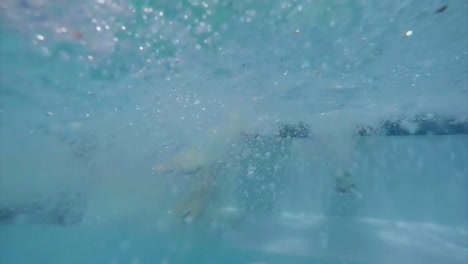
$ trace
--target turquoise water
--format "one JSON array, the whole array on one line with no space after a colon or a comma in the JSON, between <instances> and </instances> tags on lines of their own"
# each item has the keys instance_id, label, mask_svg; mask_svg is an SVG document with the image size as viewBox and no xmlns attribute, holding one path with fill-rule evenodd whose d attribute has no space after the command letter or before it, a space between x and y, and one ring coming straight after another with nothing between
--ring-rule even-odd
<instances>
[{"instance_id":1,"label":"turquoise water","mask_svg":"<svg viewBox=\"0 0 468 264\"><path fill-rule=\"evenodd\" d=\"M243 1L195 0L173 1L90 0L78 1L4 0L0 7L0 263L405 263L466 263L468 259L468 120L468 2L463 0L348 1L340 0Z\"/></svg>"}]
</instances>

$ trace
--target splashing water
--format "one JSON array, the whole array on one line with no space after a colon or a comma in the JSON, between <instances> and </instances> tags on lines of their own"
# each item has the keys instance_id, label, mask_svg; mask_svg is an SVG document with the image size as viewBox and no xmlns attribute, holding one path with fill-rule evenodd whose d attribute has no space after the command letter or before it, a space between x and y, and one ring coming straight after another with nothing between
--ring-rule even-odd
<instances>
[{"instance_id":1,"label":"splashing water","mask_svg":"<svg viewBox=\"0 0 468 264\"><path fill-rule=\"evenodd\" d=\"M467 166L468 154L468 88L468 1L359 1L323 0L252 1L186 0L177 1L119 0L4 0L0 2L0 244L0 263L98 263L334 263L464 263L468 258Z\"/></svg>"}]
</instances>

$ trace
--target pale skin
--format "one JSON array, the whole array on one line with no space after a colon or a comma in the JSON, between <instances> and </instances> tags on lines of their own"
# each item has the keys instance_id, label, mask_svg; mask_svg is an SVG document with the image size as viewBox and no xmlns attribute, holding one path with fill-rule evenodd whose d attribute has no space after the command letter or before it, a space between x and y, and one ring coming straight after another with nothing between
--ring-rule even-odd
<instances>
[{"instance_id":1,"label":"pale skin","mask_svg":"<svg viewBox=\"0 0 468 264\"><path fill-rule=\"evenodd\" d=\"M201 217L205 213L207 208L216 198L218 190L216 181L219 171L219 167L216 163L222 158L226 156L229 145L235 140L244 132L246 127L245 122L242 126L238 115L231 115L228 123L223 129L214 129L207 133L208 144L194 144L185 148L164 163L157 165L151 169L157 173L163 173L167 171L195 172L199 175L200 179L195 185L192 190L187 196L174 210L176 217L186 223L192 223Z\"/></svg>"}]
</instances>

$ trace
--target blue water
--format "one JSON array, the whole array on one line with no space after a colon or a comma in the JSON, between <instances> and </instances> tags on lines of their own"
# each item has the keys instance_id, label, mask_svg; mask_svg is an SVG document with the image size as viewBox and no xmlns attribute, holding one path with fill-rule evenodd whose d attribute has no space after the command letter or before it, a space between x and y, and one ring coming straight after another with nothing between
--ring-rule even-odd
<instances>
[{"instance_id":1,"label":"blue water","mask_svg":"<svg viewBox=\"0 0 468 264\"><path fill-rule=\"evenodd\" d=\"M250 1L188 0L180 1L114 0L52 1L30 0L5 0L0 3L0 263L403 263L468 263L468 45L468 0L345 1L341 0Z\"/></svg>"}]
</instances>

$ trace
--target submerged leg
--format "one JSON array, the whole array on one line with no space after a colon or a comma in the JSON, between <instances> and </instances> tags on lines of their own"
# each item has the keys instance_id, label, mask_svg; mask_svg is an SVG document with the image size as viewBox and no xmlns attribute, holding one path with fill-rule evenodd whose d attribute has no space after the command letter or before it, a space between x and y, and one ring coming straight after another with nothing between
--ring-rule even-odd
<instances>
[{"instance_id":1,"label":"submerged leg","mask_svg":"<svg viewBox=\"0 0 468 264\"><path fill-rule=\"evenodd\" d=\"M176 213L177 217L185 223L191 223L201 218L206 211L210 204L215 201L217 194L216 174L219 173L212 164L208 167L200 169L200 179L197 185L191 192L176 208Z\"/></svg>"}]
</instances>

